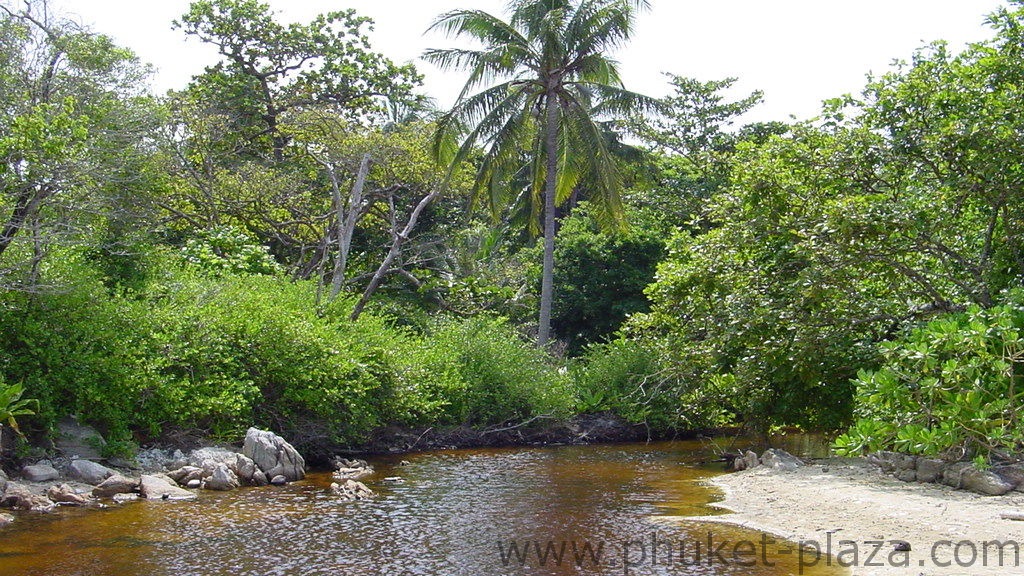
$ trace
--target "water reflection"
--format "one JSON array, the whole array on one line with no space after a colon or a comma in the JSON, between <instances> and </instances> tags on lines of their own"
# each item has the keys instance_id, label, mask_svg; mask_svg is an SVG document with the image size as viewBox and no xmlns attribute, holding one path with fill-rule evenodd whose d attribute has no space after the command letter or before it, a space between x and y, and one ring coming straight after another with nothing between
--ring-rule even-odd
<instances>
[{"instance_id":1,"label":"water reflection","mask_svg":"<svg viewBox=\"0 0 1024 576\"><path fill-rule=\"evenodd\" d=\"M761 533L717 524L663 522L663 517L715 513L707 504L717 496L700 482L721 471L700 462L709 458L708 446L690 441L661 444L438 452L403 456L410 464L400 467L398 458L374 461L378 473L365 481L381 495L375 501L343 502L329 492L330 475L314 474L307 481L280 488L244 489L226 493L204 492L196 502L139 502L103 511L68 511L49 516L23 517L0 540L0 573L15 575L175 574L330 575L468 575L669 574L774 576L799 572L795 556L775 553L778 546L769 547L763 562L758 549L754 567L739 565L751 557L730 558L737 541L761 542ZM710 531L715 545L724 543L726 564L707 554L706 541ZM694 565L696 542L702 542L700 565ZM384 483L389 476L402 476L404 483ZM839 574L834 572L804 570L805 574Z\"/></svg>"}]
</instances>

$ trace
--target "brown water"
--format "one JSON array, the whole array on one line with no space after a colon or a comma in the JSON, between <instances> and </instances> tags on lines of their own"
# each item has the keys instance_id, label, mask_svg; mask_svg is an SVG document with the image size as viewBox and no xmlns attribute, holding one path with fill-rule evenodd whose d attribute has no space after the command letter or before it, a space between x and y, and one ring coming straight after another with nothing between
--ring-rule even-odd
<instances>
[{"instance_id":1,"label":"brown water","mask_svg":"<svg viewBox=\"0 0 1024 576\"><path fill-rule=\"evenodd\" d=\"M377 474L364 481L380 494L374 501L342 502L329 491L330 474L314 474L306 481L279 488L243 489L225 493L202 492L196 502L137 502L102 510L65 510L53 515L21 516L14 526L0 533L0 574L7 575L421 575L548 575L597 574L782 576L792 574L825 575L845 572L799 567L795 546L782 542L762 543L762 534L721 524L683 520L679 517L716 513L709 504L721 496L700 482L722 471L702 462L711 456L707 446L695 441L633 445L449 451L402 456L409 463L401 467L399 458L375 460ZM724 544L718 557L706 554L709 534L714 548ZM385 483L388 476L402 476L403 483ZM742 540L739 551L753 555L734 557L733 551ZM701 542L699 563L696 557L696 542ZM564 545L560 566L556 557Z\"/></svg>"}]
</instances>

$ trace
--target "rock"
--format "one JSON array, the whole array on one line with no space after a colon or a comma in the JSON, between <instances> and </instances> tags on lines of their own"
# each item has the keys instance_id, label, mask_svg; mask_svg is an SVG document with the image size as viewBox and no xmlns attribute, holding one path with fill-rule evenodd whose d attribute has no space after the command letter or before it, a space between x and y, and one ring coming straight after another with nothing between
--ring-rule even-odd
<instances>
[{"instance_id":1,"label":"rock","mask_svg":"<svg viewBox=\"0 0 1024 576\"><path fill-rule=\"evenodd\" d=\"M79 423L74 417L65 417L57 423L57 436L54 447L67 457L92 460L98 460L102 458L101 452L106 443L101 434L90 426Z\"/></svg>"},{"instance_id":2,"label":"rock","mask_svg":"<svg viewBox=\"0 0 1024 576\"><path fill-rule=\"evenodd\" d=\"M917 474L916 470L912 469L908 470L904 469L902 470L897 470L894 474L895 478L903 482L913 482L917 480Z\"/></svg>"},{"instance_id":3,"label":"rock","mask_svg":"<svg viewBox=\"0 0 1024 576\"><path fill-rule=\"evenodd\" d=\"M159 475L143 475L140 480L140 496L147 499L180 500L191 500L196 498L195 494L189 491L179 487L169 478Z\"/></svg>"},{"instance_id":4,"label":"rock","mask_svg":"<svg viewBox=\"0 0 1024 576\"><path fill-rule=\"evenodd\" d=\"M375 496L374 492L360 482L350 479L346 479L339 483L331 483L331 490L337 495L346 500L361 500L371 498Z\"/></svg>"},{"instance_id":5,"label":"rock","mask_svg":"<svg viewBox=\"0 0 1024 576\"><path fill-rule=\"evenodd\" d=\"M305 462L301 455L289 444L279 436L268 431L262 431L251 427L247 432L243 446L243 454L254 461L255 465L269 478L273 478L278 475L283 475L289 481L301 480L305 475Z\"/></svg>"},{"instance_id":6,"label":"rock","mask_svg":"<svg viewBox=\"0 0 1024 576\"><path fill-rule=\"evenodd\" d=\"M52 486L47 490L46 495L50 500L58 504L81 506L88 503L88 498L76 492L72 487L66 484Z\"/></svg>"},{"instance_id":7,"label":"rock","mask_svg":"<svg viewBox=\"0 0 1024 576\"><path fill-rule=\"evenodd\" d=\"M140 451L135 457L135 461L142 470L150 472L165 470L172 470L180 468L189 464L187 457L180 450L176 450L172 453L167 450L155 448Z\"/></svg>"},{"instance_id":8,"label":"rock","mask_svg":"<svg viewBox=\"0 0 1024 576\"><path fill-rule=\"evenodd\" d=\"M912 550L910 543L906 541L898 541L894 543L893 550L897 552L908 552Z\"/></svg>"},{"instance_id":9,"label":"rock","mask_svg":"<svg viewBox=\"0 0 1024 576\"><path fill-rule=\"evenodd\" d=\"M371 475L375 472L373 468L368 465L364 467L354 468L348 468L346 467L335 470L332 474L333 477L338 480L350 479L357 480Z\"/></svg>"},{"instance_id":10,"label":"rock","mask_svg":"<svg viewBox=\"0 0 1024 576\"><path fill-rule=\"evenodd\" d=\"M963 462L956 462L948 465L944 470L941 481L942 484L958 489L963 487L963 477L966 471L974 468L973 463Z\"/></svg>"},{"instance_id":11,"label":"rock","mask_svg":"<svg viewBox=\"0 0 1024 576\"><path fill-rule=\"evenodd\" d=\"M180 485L188 485L194 481L201 482L203 478L212 475L212 471L208 474L205 469L201 467L187 465L183 467L168 473L167 476Z\"/></svg>"},{"instance_id":12,"label":"rock","mask_svg":"<svg viewBox=\"0 0 1024 576\"><path fill-rule=\"evenodd\" d=\"M119 494L135 492L139 491L139 481L125 477L119 474L115 474L104 481L93 489L92 496L100 498L108 498Z\"/></svg>"},{"instance_id":13,"label":"rock","mask_svg":"<svg viewBox=\"0 0 1024 576\"><path fill-rule=\"evenodd\" d=\"M1014 486L1004 481L1000 476L993 472L988 470L979 470L972 466L963 472L962 479L962 486L966 489L983 495L998 496L1005 494L1013 490Z\"/></svg>"},{"instance_id":14,"label":"rock","mask_svg":"<svg viewBox=\"0 0 1024 576\"><path fill-rule=\"evenodd\" d=\"M0 495L2 495L6 489L8 482L8 478L5 472L0 468Z\"/></svg>"},{"instance_id":15,"label":"rock","mask_svg":"<svg viewBox=\"0 0 1024 576\"><path fill-rule=\"evenodd\" d=\"M276 486L280 486L284 485L288 483L288 479L283 475L276 475L268 482L272 485Z\"/></svg>"},{"instance_id":16,"label":"rock","mask_svg":"<svg viewBox=\"0 0 1024 576\"><path fill-rule=\"evenodd\" d=\"M116 503L121 504L138 500L140 495L136 493L120 493L113 495L113 501Z\"/></svg>"},{"instance_id":17,"label":"rock","mask_svg":"<svg viewBox=\"0 0 1024 576\"><path fill-rule=\"evenodd\" d=\"M190 489L196 489L201 488L202 484L202 480L198 479L193 479L186 481L185 486Z\"/></svg>"},{"instance_id":18,"label":"rock","mask_svg":"<svg viewBox=\"0 0 1024 576\"><path fill-rule=\"evenodd\" d=\"M747 469L755 468L760 465L760 461L756 453L748 449L744 454L743 458Z\"/></svg>"},{"instance_id":19,"label":"rock","mask_svg":"<svg viewBox=\"0 0 1024 576\"><path fill-rule=\"evenodd\" d=\"M262 471L258 470L253 474L251 481L251 485L256 486L266 486L270 483L265 474Z\"/></svg>"},{"instance_id":20,"label":"rock","mask_svg":"<svg viewBox=\"0 0 1024 576\"><path fill-rule=\"evenodd\" d=\"M61 473L49 464L35 464L37 465L26 466L22 468L22 475L25 480L31 482L46 482L59 479Z\"/></svg>"},{"instance_id":21,"label":"rock","mask_svg":"<svg viewBox=\"0 0 1024 576\"><path fill-rule=\"evenodd\" d=\"M70 464L68 468L68 475L73 479L79 480L87 484L98 485L108 478L116 474L117 472L98 463L82 459L75 459Z\"/></svg>"},{"instance_id":22,"label":"rock","mask_svg":"<svg viewBox=\"0 0 1024 576\"><path fill-rule=\"evenodd\" d=\"M238 477L223 463L218 463L215 468L212 475L206 479L203 485L206 489L212 490L225 491L236 489L240 486Z\"/></svg>"},{"instance_id":23,"label":"rock","mask_svg":"<svg viewBox=\"0 0 1024 576\"><path fill-rule=\"evenodd\" d=\"M1016 491L1024 491L1024 465L1020 464L1012 464L1010 465L1004 465L993 467L991 470L1001 478L1005 482L1014 486Z\"/></svg>"},{"instance_id":24,"label":"rock","mask_svg":"<svg viewBox=\"0 0 1024 576\"><path fill-rule=\"evenodd\" d=\"M15 517L9 514L4 513L0 513L0 528L6 527L15 521Z\"/></svg>"},{"instance_id":25,"label":"rock","mask_svg":"<svg viewBox=\"0 0 1024 576\"><path fill-rule=\"evenodd\" d=\"M55 506L54 502L45 496L33 493L29 488L23 485L11 482L9 483L2 499L0 499L0 505L16 510L50 512Z\"/></svg>"},{"instance_id":26,"label":"rock","mask_svg":"<svg viewBox=\"0 0 1024 576\"><path fill-rule=\"evenodd\" d=\"M945 468L945 464L942 460L936 459L931 459L922 457L917 459L916 470L917 482L928 483L940 482Z\"/></svg>"},{"instance_id":27,"label":"rock","mask_svg":"<svg viewBox=\"0 0 1024 576\"><path fill-rule=\"evenodd\" d=\"M189 466L201 468L205 471L202 477L207 478L213 475L218 465L224 465L236 477L236 481L250 485L257 485L258 479L253 479L259 470L255 462L247 456L222 448L204 448L193 451L188 458Z\"/></svg>"},{"instance_id":28,"label":"rock","mask_svg":"<svg viewBox=\"0 0 1024 576\"><path fill-rule=\"evenodd\" d=\"M786 471L794 470L804 465L802 461L789 453L779 449L769 449L760 457L761 464L767 467L777 470Z\"/></svg>"},{"instance_id":29,"label":"rock","mask_svg":"<svg viewBox=\"0 0 1024 576\"><path fill-rule=\"evenodd\" d=\"M746 462L741 454L733 459L731 467L735 471L742 471L747 469Z\"/></svg>"}]
</instances>

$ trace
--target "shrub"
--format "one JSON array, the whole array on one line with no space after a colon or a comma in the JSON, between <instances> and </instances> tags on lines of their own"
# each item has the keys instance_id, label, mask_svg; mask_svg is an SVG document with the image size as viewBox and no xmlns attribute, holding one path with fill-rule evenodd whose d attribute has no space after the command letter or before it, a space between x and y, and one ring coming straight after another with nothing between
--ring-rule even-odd
<instances>
[{"instance_id":1,"label":"shrub","mask_svg":"<svg viewBox=\"0 0 1024 576\"><path fill-rule=\"evenodd\" d=\"M884 363L877 371L861 371L855 381L858 390L857 423L836 440L836 449L843 454L854 454L883 449L893 449L914 454L929 455L952 452L957 456L1019 450L1024 442L1024 425L1018 415L1021 394L1024 389L1024 308L1019 303L1024 295L1018 292L1009 298L1009 303L988 309L973 306L964 313L947 315L910 332L904 339L883 344Z\"/></svg>"}]
</instances>

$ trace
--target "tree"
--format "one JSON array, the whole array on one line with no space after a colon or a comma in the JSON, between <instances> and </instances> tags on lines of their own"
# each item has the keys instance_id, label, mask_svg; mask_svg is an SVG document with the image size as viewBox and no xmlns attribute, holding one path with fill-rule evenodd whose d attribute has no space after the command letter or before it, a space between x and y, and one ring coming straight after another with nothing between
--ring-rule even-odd
<instances>
[{"instance_id":1,"label":"tree","mask_svg":"<svg viewBox=\"0 0 1024 576\"><path fill-rule=\"evenodd\" d=\"M457 104L439 119L435 148L437 156L455 166L466 161L482 146L473 192L475 197L489 204L495 214L509 201L510 183L518 176L525 178L533 207L543 206L543 217L536 212L529 225L534 234L543 222L544 252L538 335L538 345L546 346L550 336L557 207L580 185L588 184L597 217L605 224L621 223L621 174L597 120L656 107L658 102L624 89L616 62L605 54L631 38L636 12L649 6L647 0L517 0L510 3L511 13L508 22L480 10L458 10L441 15L432 27L453 37L468 36L484 44L480 49L431 49L423 57L445 69L467 69L470 73ZM497 83L474 94L474 90L493 81Z\"/></svg>"},{"instance_id":2,"label":"tree","mask_svg":"<svg viewBox=\"0 0 1024 576\"><path fill-rule=\"evenodd\" d=\"M108 253L132 225L125 223L159 184L146 138L160 122L160 109L146 92L144 79L148 71L129 50L117 47L108 37L91 32L50 12L46 1L35 0L16 11L0 2L0 157L0 208L6 215L0 227L0 286L30 288L37 284L42 261L54 246L81 245L88 242Z\"/></svg>"},{"instance_id":3,"label":"tree","mask_svg":"<svg viewBox=\"0 0 1024 576\"><path fill-rule=\"evenodd\" d=\"M201 0L191 4L190 11L174 24L186 33L217 47L225 60L210 68L190 87L212 106L231 116L240 149L261 157L268 143L274 160L281 161L289 139L280 129L282 116L294 110L311 107L329 108L339 115L352 119L386 109L387 105L412 99L411 90L420 81L412 65L397 66L380 54L371 51L363 28L371 22L350 9L316 16L309 24L281 24L275 21L268 5L256 0Z\"/></svg>"}]
</instances>

